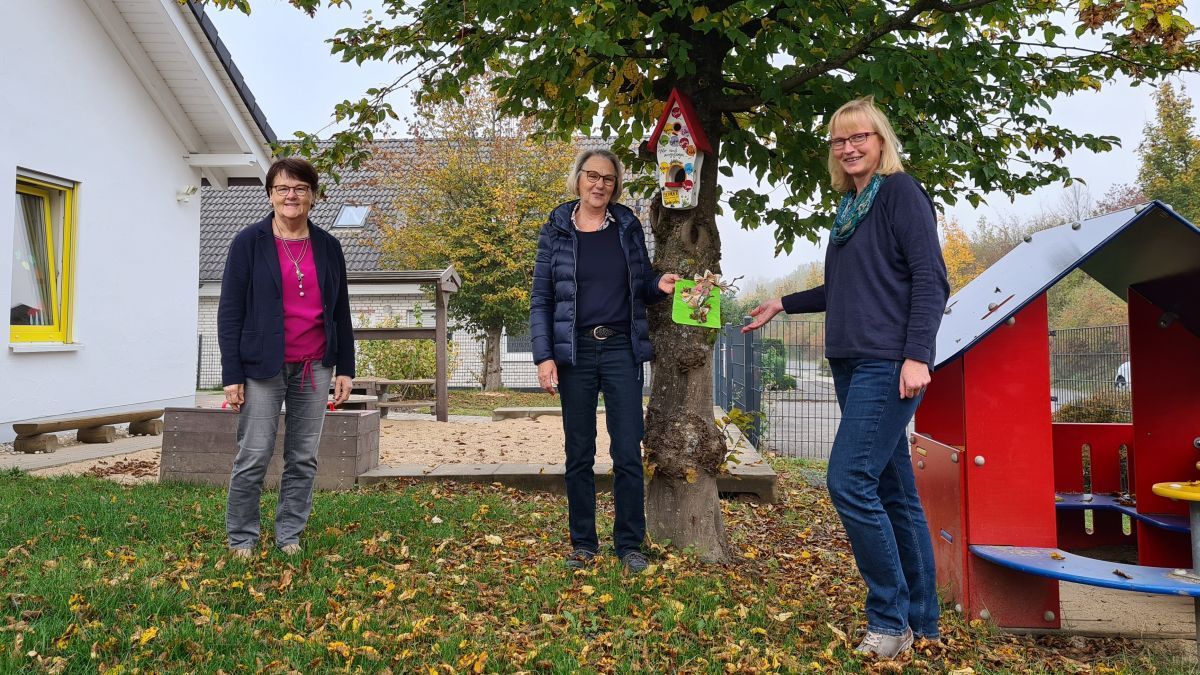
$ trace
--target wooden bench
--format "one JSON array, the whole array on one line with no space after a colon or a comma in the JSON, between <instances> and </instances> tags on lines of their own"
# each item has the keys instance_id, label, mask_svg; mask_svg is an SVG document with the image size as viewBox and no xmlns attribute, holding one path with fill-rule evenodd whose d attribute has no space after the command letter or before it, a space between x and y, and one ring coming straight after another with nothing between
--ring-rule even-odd
<instances>
[{"instance_id":1,"label":"wooden bench","mask_svg":"<svg viewBox=\"0 0 1200 675\"><path fill-rule=\"evenodd\" d=\"M32 422L14 423L13 428L16 434L14 451L27 453L54 452L58 446L58 438L54 432L76 429L78 441L84 443L112 443L116 438L115 424L129 423L129 434L134 435L161 435L163 427L162 417L163 409L157 409L83 417L61 418Z\"/></svg>"}]
</instances>

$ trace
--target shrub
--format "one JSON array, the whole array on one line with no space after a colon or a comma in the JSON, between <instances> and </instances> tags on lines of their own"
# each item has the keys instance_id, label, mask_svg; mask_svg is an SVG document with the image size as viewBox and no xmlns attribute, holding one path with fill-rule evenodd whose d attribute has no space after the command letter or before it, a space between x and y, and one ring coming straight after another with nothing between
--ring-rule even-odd
<instances>
[{"instance_id":1,"label":"shrub","mask_svg":"<svg viewBox=\"0 0 1200 675\"><path fill-rule=\"evenodd\" d=\"M380 377L386 379L433 379L436 375L436 349L434 341L422 339L402 339L398 340L365 340L357 342L357 370L360 375ZM389 328L403 327L404 323L396 316L385 317L371 324L364 315L360 315L358 325ZM447 345L447 373L453 373L457 364L457 347L452 342ZM419 306L413 311L417 326L421 326L421 315ZM402 395L407 398L413 395L414 391L401 391Z\"/></svg>"},{"instance_id":2,"label":"shrub","mask_svg":"<svg viewBox=\"0 0 1200 675\"><path fill-rule=\"evenodd\" d=\"M1060 406L1054 415L1054 422L1097 423L1131 423L1131 396L1129 390L1108 390L1098 392L1068 404Z\"/></svg>"}]
</instances>

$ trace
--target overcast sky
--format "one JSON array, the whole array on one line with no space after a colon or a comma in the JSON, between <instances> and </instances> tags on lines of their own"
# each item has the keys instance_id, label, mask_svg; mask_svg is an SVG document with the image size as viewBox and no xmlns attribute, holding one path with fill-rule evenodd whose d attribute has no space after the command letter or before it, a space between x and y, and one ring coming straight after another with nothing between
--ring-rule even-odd
<instances>
[{"instance_id":1,"label":"overcast sky","mask_svg":"<svg viewBox=\"0 0 1200 675\"><path fill-rule=\"evenodd\" d=\"M322 8L313 20L281 0L254 0L250 17L235 11L207 10L275 132L281 140L291 138L294 131L331 130L333 104L346 99L358 100L369 87L391 82L401 70L396 65L367 62L361 66L343 63L330 54L326 41L338 28L361 24L363 11L379 5L367 0L354 0L354 8ZM1144 125L1155 116L1150 87L1133 88L1117 83L1107 83L1102 91L1057 101L1050 119L1053 123L1094 134L1115 136L1122 139L1122 147L1099 156L1082 150L1064 160L1075 175L1087 181L1092 196L1099 199L1113 184L1133 182L1139 162L1135 153ZM770 230L744 231L730 218L719 219L723 246L722 268L727 276L747 276L743 289L755 281L782 277L804 263L823 259L823 249L806 241L797 242L791 256L773 258L774 240ZM992 219L1006 213L1033 214L1056 206L1062 188L1053 186L1012 202L1000 194L976 211L963 203L947 211L969 229L982 215ZM392 102L403 118L410 109L408 93L394 95ZM1198 76L1190 75L1175 80L1186 85L1190 93L1200 90ZM1187 12L1193 22L1200 21L1196 12Z\"/></svg>"}]
</instances>

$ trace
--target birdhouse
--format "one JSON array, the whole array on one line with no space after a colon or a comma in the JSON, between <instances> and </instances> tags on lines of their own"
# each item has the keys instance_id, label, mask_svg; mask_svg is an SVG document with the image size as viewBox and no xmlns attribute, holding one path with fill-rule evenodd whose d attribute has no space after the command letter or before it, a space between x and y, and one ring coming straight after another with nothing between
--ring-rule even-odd
<instances>
[{"instance_id":1,"label":"birdhouse","mask_svg":"<svg viewBox=\"0 0 1200 675\"><path fill-rule=\"evenodd\" d=\"M712 149L689 99L677 89L673 89L647 145L649 151L656 154L662 203L664 207L675 209L693 209L699 203L700 175L703 160L706 154L712 154Z\"/></svg>"}]
</instances>

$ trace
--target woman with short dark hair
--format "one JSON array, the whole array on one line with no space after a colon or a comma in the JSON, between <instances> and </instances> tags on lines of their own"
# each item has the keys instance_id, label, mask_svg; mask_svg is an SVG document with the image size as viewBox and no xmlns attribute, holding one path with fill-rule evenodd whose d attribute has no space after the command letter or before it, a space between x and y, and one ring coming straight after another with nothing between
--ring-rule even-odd
<instances>
[{"instance_id":1,"label":"woman with short dark hair","mask_svg":"<svg viewBox=\"0 0 1200 675\"><path fill-rule=\"evenodd\" d=\"M275 162L267 173L266 190L273 212L234 236L224 270L218 313L218 330L225 398L239 414L237 435L238 451L231 472L226 518L229 547L236 557L251 558L260 534L260 498L265 474L274 449L281 407L285 407L284 465L275 520L276 545L289 556L300 552L299 540L311 511L318 450L330 384L336 371L334 404L348 400L356 367L345 260L338 240L307 219L319 192L318 174L306 160L288 157Z\"/></svg>"}]
</instances>

